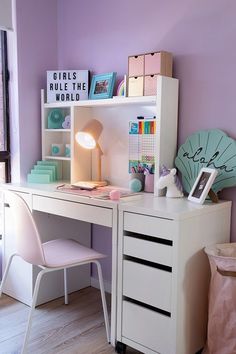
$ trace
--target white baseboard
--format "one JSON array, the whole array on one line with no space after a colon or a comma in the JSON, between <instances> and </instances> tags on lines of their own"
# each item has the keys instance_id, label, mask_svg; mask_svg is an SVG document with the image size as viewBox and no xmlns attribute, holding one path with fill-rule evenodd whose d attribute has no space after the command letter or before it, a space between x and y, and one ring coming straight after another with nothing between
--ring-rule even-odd
<instances>
[{"instance_id":1,"label":"white baseboard","mask_svg":"<svg viewBox=\"0 0 236 354\"><path fill-rule=\"evenodd\" d=\"M99 289L100 289L99 284L99 280L97 278L91 277L91 286L96 288ZM104 280L104 287L106 292L111 293L111 282L109 281Z\"/></svg>"}]
</instances>

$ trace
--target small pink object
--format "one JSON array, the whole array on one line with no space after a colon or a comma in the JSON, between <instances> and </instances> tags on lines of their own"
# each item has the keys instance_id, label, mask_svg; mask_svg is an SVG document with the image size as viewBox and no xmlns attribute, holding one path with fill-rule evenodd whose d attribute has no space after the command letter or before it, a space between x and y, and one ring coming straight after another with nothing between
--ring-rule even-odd
<instances>
[{"instance_id":1,"label":"small pink object","mask_svg":"<svg viewBox=\"0 0 236 354\"><path fill-rule=\"evenodd\" d=\"M120 198L120 191L118 190L112 190L109 194L110 199L113 200L119 200Z\"/></svg>"}]
</instances>

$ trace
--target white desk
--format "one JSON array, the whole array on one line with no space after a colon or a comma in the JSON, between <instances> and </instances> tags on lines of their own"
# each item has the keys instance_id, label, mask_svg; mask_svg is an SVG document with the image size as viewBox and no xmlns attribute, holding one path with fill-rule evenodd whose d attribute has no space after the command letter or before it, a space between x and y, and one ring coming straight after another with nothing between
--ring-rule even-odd
<instances>
[{"instance_id":1,"label":"white desk","mask_svg":"<svg viewBox=\"0 0 236 354\"><path fill-rule=\"evenodd\" d=\"M204 343L206 332L207 295L209 276L209 265L203 251L204 246L229 241L230 231L231 202L221 202L217 204L208 203L204 206L189 202L185 199L171 199L145 194L130 200L125 198L118 203L116 202L88 198L56 191L54 185L16 185L10 184L3 187L21 193L38 218L38 224L47 237L56 223L56 231L76 231L78 221L84 237L83 242L89 245L90 235L90 223L111 227L112 231L112 296L111 319L111 342L114 346L116 341L129 345L145 353L178 354L193 354L195 349L199 350ZM28 295L29 305L36 274L34 269L26 268L23 279L17 279L16 274L23 265L13 270L12 281L9 285L8 294L24 302L19 296L18 280L21 284L26 280L24 290ZM14 249L8 229L12 224L5 206L5 219L3 243L4 263L8 256ZM85 270L79 288L89 286L90 274L89 269ZM63 295L63 289L55 288L54 294L44 294L44 301ZM73 288L75 282L72 281L72 292L78 288ZM58 280L54 280L54 285L59 284ZM55 217L55 222L48 222ZM76 283L78 282L78 274L76 274Z\"/></svg>"},{"instance_id":2,"label":"white desk","mask_svg":"<svg viewBox=\"0 0 236 354\"><path fill-rule=\"evenodd\" d=\"M58 191L56 191L56 185L52 184L48 185L20 184L9 184L2 187L20 193L27 202L30 208L35 212L38 226L42 230L42 235L46 235L43 242L48 240L52 233L61 236L60 232L68 238L73 237L77 232L79 241L90 247L90 223L96 224L112 228L112 277L111 292L112 296L111 311L111 343L115 346L116 316L117 258L117 227L118 203L108 200L102 200L79 196ZM38 271L36 267L26 264L22 260L17 258L9 275L5 293L31 306L31 299L35 280ZM7 200L5 200L5 207L3 211L4 219L3 246L3 270L5 267L7 258L14 250L14 244L13 229L11 221L11 216L7 207ZM59 296L63 295L62 279L58 277L45 280L43 293L39 294L39 299L38 304L43 303ZM87 265L80 273L76 269L76 273L71 275L71 286L69 283L69 291L71 292L90 285L90 269ZM52 284L47 287L47 281ZM70 275L67 280L70 282Z\"/></svg>"}]
</instances>

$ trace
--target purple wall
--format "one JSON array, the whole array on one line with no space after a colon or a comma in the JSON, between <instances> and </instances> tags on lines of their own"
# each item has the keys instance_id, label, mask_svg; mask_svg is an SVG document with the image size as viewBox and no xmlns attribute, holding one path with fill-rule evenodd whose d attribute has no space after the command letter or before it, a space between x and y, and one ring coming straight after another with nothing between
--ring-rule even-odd
<instances>
[{"instance_id":1,"label":"purple wall","mask_svg":"<svg viewBox=\"0 0 236 354\"><path fill-rule=\"evenodd\" d=\"M52 70L57 68L57 0L53 0L49 1L45 0L36 1L28 0L16 0L17 33L18 74L19 109L20 148L20 172L21 180L25 179L28 173L37 160L41 158L41 121L40 90L45 87L46 79L46 70Z\"/></svg>"},{"instance_id":2,"label":"purple wall","mask_svg":"<svg viewBox=\"0 0 236 354\"><path fill-rule=\"evenodd\" d=\"M184 0L180 1L166 0L149 0L145 1L129 0L112 1L108 0L95 1L91 0L58 0L58 54L58 60L59 68L72 69L89 69L95 73L102 73L116 70L120 78L127 72L127 61L128 55L161 50L166 50L172 52L174 56L174 76L180 80L179 131L179 144L183 143L188 136L199 129L220 128L236 140L236 126L235 122L236 106L235 92L236 72L235 68L236 56L236 48L234 44L236 36L236 23L235 18L236 4L234 0L223 1L219 0ZM220 197L236 201L236 191L234 187L224 191ZM232 217L232 240L236 240L236 218ZM233 207L233 217L236 212Z\"/></svg>"}]
</instances>

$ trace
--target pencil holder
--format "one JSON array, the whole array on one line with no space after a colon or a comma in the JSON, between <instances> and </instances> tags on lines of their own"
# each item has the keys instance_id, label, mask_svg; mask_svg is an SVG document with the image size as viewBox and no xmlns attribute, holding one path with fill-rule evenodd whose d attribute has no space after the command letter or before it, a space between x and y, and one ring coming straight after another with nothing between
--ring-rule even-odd
<instances>
[{"instance_id":1,"label":"pencil holder","mask_svg":"<svg viewBox=\"0 0 236 354\"><path fill-rule=\"evenodd\" d=\"M144 191L146 192L153 193L154 191L154 174L149 174L145 175L145 182Z\"/></svg>"}]
</instances>

